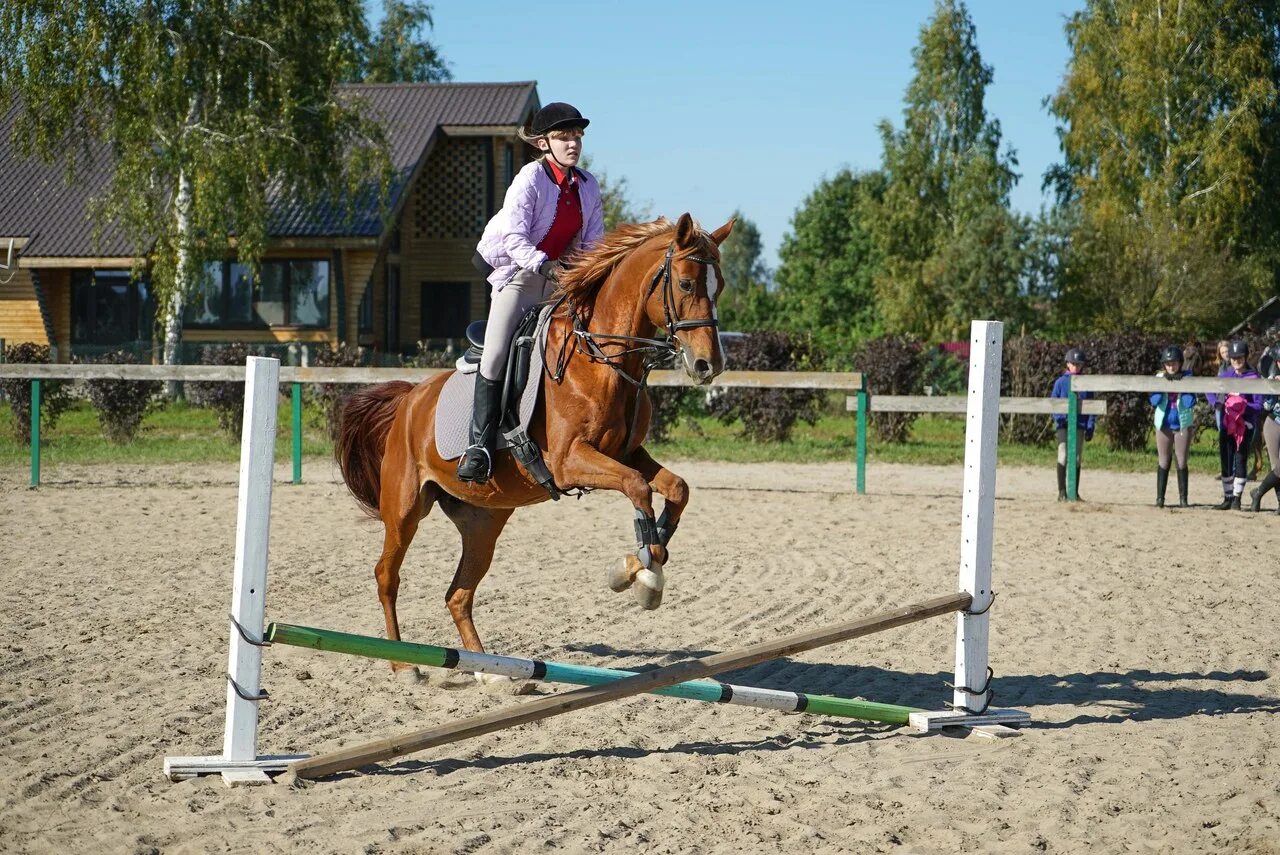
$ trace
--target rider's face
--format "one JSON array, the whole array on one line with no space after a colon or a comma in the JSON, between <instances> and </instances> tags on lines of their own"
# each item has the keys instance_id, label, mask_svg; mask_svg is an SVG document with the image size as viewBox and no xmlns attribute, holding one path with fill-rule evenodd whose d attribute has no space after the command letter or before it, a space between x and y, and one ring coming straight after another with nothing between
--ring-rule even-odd
<instances>
[{"instance_id":1,"label":"rider's face","mask_svg":"<svg viewBox=\"0 0 1280 855\"><path fill-rule=\"evenodd\" d=\"M581 156L582 150L582 132L579 128L567 131L554 131L546 137L543 145L549 146L550 152L558 163L564 166L576 166Z\"/></svg>"}]
</instances>

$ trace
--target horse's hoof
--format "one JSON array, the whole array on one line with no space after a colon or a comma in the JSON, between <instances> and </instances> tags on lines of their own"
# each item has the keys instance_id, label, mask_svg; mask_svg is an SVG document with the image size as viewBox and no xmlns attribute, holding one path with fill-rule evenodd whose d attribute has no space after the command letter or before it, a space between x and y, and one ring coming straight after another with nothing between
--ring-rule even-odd
<instances>
[{"instance_id":1,"label":"horse's hoof","mask_svg":"<svg viewBox=\"0 0 1280 855\"><path fill-rule=\"evenodd\" d=\"M607 580L609 588L615 592L625 591L633 585L637 575L644 568L635 555L628 554L622 558L615 564L609 568Z\"/></svg>"},{"instance_id":2,"label":"horse's hoof","mask_svg":"<svg viewBox=\"0 0 1280 855\"><path fill-rule=\"evenodd\" d=\"M406 666L393 669L393 676L399 682L406 685L414 685L425 682L427 680L416 666Z\"/></svg>"},{"instance_id":3,"label":"horse's hoof","mask_svg":"<svg viewBox=\"0 0 1280 855\"><path fill-rule=\"evenodd\" d=\"M498 694L523 695L531 694L534 690L534 685L531 681L523 680L518 680L502 675L475 673L474 676L477 682L487 693Z\"/></svg>"},{"instance_id":4,"label":"horse's hoof","mask_svg":"<svg viewBox=\"0 0 1280 855\"><path fill-rule=\"evenodd\" d=\"M646 610L655 610L661 605L665 581L661 565L654 564L652 569L643 569L636 575L634 592L638 603Z\"/></svg>"}]
</instances>

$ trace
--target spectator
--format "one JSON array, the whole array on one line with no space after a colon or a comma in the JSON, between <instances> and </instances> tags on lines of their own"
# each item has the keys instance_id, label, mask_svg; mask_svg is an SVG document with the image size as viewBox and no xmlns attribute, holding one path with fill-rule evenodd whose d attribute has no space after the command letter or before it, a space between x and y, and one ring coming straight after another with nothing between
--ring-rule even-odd
<instances>
[{"instance_id":1,"label":"spectator","mask_svg":"<svg viewBox=\"0 0 1280 855\"><path fill-rule=\"evenodd\" d=\"M1216 510L1241 509L1241 498L1246 481L1247 459L1262 409L1262 395L1245 395L1229 392L1225 394L1208 393L1206 397L1210 405L1214 408L1218 430L1220 462L1224 498L1220 505L1215 506ZM1236 340L1229 343L1227 358L1229 363L1217 376L1224 378L1257 378L1258 374L1250 368L1247 361L1249 350L1247 342Z\"/></svg>"},{"instance_id":2,"label":"spectator","mask_svg":"<svg viewBox=\"0 0 1280 855\"><path fill-rule=\"evenodd\" d=\"M1064 502L1067 498L1066 476L1067 470L1067 415L1055 413L1053 418L1057 443L1057 468L1058 500ZM1070 378L1074 375L1083 373L1087 359L1085 352L1081 348L1072 347L1065 354L1066 371L1054 381L1050 397L1059 398L1067 398L1070 387ZM1095 425L1095 417L1091 415L1086 417L1081 412L1077 418L1077 427L1084 431L1085 441L1092 441ZM1082 452L1082 445L1077 443L1074 463L1075 471L1075 483L1078 501ZM1077 394L1081 401L1092 398L1093 394L1089 392L1082 392Z\"/></svg>"},{"instance_id":3,"label":"spectator","mask_svg":"<svg viewBox=\"0 0 1280 855\"><path fill-rule=\"evenodd\" d=\"M1158 460L1156 480L1156 508L1163 508L1171 463L1176 459L1179 507L1188 507L1188 480L1187 457L1194 419L1195 395L1188 393L1179 393L1175 396L1161 391L1151 395L1150 400L1155 409L1154 420ZM1183 352L1177 345L1169 345L1162 350L1161 358L1163 367L1156 377L1172 380L1179 380L1193 373L1183 368Z\"/></svg>"},{"instance_id":4,"label":"spectator","mask_svg":"<svg viewBox=\"0 0 1280 855\"><path fill-rule=\"evenodd\" d=\"M1251 491L1251 511L1260 512L1262 499L1269 491L1280 487L1280 395L1264 395L1262 402L1262 436L1267 449L1271 469L1265 476L1260 485ZM1269 379L1280 379L1280 341L1274 343L1264 352L1259 365L1261 375ZM1280 505L1276 512L1280 515Z\"/></svg>"}]
</instances>

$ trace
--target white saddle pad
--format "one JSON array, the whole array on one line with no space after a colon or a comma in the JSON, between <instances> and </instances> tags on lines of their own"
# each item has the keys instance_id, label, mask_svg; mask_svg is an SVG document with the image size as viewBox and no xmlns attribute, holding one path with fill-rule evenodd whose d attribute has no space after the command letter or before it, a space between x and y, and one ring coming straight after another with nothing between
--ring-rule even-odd
<instances>
[{"instance_id":1,"label":"white saddle pad","mask_svg":"<svg viewBox=\"0 0 1280 855\"><path fill-rule=\"evenodd\" d=\"M460 457L470 443L470 429L474 400L475 372L465 374L455 371L448 379L440 393L435 414L435 435L437 451L443 459L450 460ZM550 307L543 308L535 333L536 340L529 364L529 380L523 392L519 405L520 425L527 431L537 405L543 377L543 350L545 345ZM499 434L497 448L502 449L509 447L505 437Z\"/></svg>"}]
</instances>

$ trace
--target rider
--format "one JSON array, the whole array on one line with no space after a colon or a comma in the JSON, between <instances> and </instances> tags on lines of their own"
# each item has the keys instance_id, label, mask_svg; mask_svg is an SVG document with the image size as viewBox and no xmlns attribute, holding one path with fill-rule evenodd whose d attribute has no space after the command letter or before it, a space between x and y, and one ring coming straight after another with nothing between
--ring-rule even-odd
<instances>
[{"instance_id":1,"label":"rider","mask_svg":"<svg viewBox=\"0 0 1280 855\"><path fill-rule=\"evenodd\" d=\"M1158 459L1156 501L1156 507L1164 508L1170 463L1177 460L1177 482L1180 507L1188 507L1188 479L1187 456L1193 424L1195 396L1189 393L1172 394L1157 391L1149 397L1155 411L1154 418ZM1161 358L1163 369L1155 375L1163 379L1179 380L1193 373L1183 367L1183 350L1175 344L1162 349Z\"/></svg>"},{"instance_id":2,"label":"rider","mask_svg":"<svg viewBox=\"0 0 1280 855\"><path fill-rule=\"evenodd\" d=\"M1241 509L1241 498L1246 480L1248 451L1251 447L1262 410L1262 396L1255 394L1240 395L1229 392L1225 394L1207 393L1206 398L1217 414L1220 461L1224 497L1222 503L1214 507L1218 510ZM1219 378L1256 378L1260 376L1248 365L1249 347L1245 340L1229 341L1227 358L1229 364L1220 371Z\"/></svg>"},{"instance_id":3,"label":"rider","mask_svg":"<svg viewBox=\"0 0 1280 855\"><path fill-rule=\"evenodd\" d=\"M499 419L504 376L510 340L518 321L531 307L549 298L556 285L563 256L589 247L603 235L603 211L598 180L577 165L581 156L583 132L590 122L568 103L553 102L538 110L518 135L544 155L521 169L506 192L503 206L488 223L477 247L477 254L493 269L488 275L492 296L481 362L476 378L470 443L457 468L457 478L462 481L485 483L490 477Z\"/></svg>"},{"instance_id":4,"label":"rider","mask_svg":"<svg viewBox=\"0 0 1280 855\"><path fill-rule=\"evenodd\" d=\"M1065 501L1067 497L1067 415L1063 413L1054 413L1053 419L1057 444L1057 467L1058 501ZM1067 398L1070 388L1070 377L1084 372L1087 360L1085 351L1077 346L1067 350L1064 359L1066 369L1055 381L1051 391L1052 398ZM1095 416L1080 413L1077 418L1077 427L1084 431L1085 441L1092 441L1095 427ZM1082 451L1082 443L1077 443L1074 463L1078 498L1078 493ZM1088 391L1077 394L1080 401L1093 398L1093 393Z\"/></svg>"}]
</instances>

